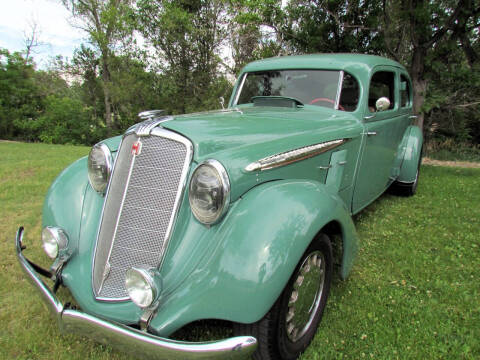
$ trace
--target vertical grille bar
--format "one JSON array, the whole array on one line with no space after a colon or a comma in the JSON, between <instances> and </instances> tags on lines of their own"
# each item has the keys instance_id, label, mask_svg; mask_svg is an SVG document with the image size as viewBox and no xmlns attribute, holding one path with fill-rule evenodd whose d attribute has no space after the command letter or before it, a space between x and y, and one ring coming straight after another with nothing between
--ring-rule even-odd
<instances>
[{"instance_id":1,"label":"vertical grille bar","mask_svg":"<svg viewBox=\"0 0 480 360\"><path fill-rule=\"evenodd\" d=\"M152 131L152 136L142 137L132 133L124 137L118 155L106 198L94 256L93 275L93 287L96 298L102 300L127 300L125 285L125 273L131 266L140 265L159 267L163 259L183 193L186 179L192 156L192 145L186 138L161 128L157 128ZM141 142L140 152L135 155L133 150Z\"/></svg>"}]
</instances>

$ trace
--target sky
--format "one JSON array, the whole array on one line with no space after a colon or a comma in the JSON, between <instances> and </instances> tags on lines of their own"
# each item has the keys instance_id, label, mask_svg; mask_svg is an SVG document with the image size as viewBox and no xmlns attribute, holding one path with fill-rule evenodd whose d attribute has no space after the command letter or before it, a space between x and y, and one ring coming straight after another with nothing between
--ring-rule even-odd
<instances>
[{"instance_id":1,"label":"sky","mask_svg":"<svg viewBox=\"0 0 480 360\"><path fill-rule=\"evenodd\" d=\"M11 52L25 50L25 34L31 34L31 24L36 22L39 36L39 40L43 45L35 49L33 56L35 61L40 68L45 68L48 64L49 59L58 55L71 59L73 54L73 50L86 40L86 34L81 30L70 25L71 19L71 13L61 4L60 0L0 0L0 47L8 49Z\"/></svg>"}]
</instances>

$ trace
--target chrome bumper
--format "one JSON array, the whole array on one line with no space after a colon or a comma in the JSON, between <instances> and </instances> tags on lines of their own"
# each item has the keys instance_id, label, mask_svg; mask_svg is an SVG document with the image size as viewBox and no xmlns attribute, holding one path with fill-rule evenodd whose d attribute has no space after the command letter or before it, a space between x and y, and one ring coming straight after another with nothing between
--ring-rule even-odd
<instances>
[{"instance_id":1,"label":"chrome bumper","mask_svg":"<svg viewBox=\"0 0 480 360\"><path fill-rule=\"evenodd\" d=\"M189 359L246 359L256 350L257 342L255 338L246 336L236 337L218 341L196 343L177 341L159 337L121 324L103 320L80 311L66 308L57 298L54 293L40 278L37 271L38 267L25 258L21 251L25 248L22 243L23 227L20 227L17 232L15 243L16 252L21 266L27 277L40 294L48 309L57 321L61 331L75 333L89 337L95 340L132 354L137 357L162 360Z\"/></svg>"}]
</instances>

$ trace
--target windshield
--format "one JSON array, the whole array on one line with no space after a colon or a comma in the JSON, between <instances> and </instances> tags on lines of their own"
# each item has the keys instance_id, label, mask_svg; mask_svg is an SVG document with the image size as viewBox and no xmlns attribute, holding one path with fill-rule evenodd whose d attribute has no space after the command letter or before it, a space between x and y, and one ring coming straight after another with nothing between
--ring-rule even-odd
<instances>
[{"instance_id":1,"label":"windshield","mask_svg":"<svg viewBox=\"0 0 480 360\"><path fill-rule=\"evenodd\" d=\"M296 99L302 103L331 108L335 108L341 72L339 71L315 70L275 70L273 71L265 71L246 73L242 81L237 98L236 104L245 104L253 102L252 98L256 96L278 96L292 98Z\"/></svg>"}]
</instances>

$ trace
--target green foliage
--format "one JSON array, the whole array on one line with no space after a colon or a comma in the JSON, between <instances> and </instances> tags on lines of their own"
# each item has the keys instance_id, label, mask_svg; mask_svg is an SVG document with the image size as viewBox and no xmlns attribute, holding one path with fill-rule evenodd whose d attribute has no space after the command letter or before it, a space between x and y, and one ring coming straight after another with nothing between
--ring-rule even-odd
<instances>
[{"instance_id":1,"label":"green foliage","mask_svg":"<svg viewBox=\"0 0 480 360\"><path fill-rule=\"evenodd\" d=\"M38 70L19 53L0 50L0 138L61 142L59 127L64 126L67 136L65 142L90 144L105 135L120 134L137 120L136 113L150 109L162 109L172 114L214 109L220 107L219 96L229 99L233 78L246 63L262 58L290 54L321 52L358 52L392 57L408 67L413 78L414 110L424 116L426 141L444 142L446 138L465 144L480 144L480 82L479 55L480 47L478 27L480 14L476 0L442 1L387 1L371 0L363 1L253 0L62 0L63 4L72 11L76 24L86 32L89 41L77 49L71 61L56 58L48 70ZM79 113L75 121L59 118L68 114L66 109L68 101ZM143 49L136 43L135 31L141 33L146 43ZM46 128L55 132L48 136Z\"/></svg>"},{"instance_id":2,"label":"green foliage","mask_svg":"<svg viewBox=\"0 0 480 360\"><path fill-rule=\"evenodd\" d=\"M48 96L46 99L46 108L44 113L38 120L40 129L39 138L42 142L57 144L87 144L96 141L95 136L101 132L96 129L96 124L91 123L90 111L84 105L80 100L64 97Z\"/></svg>"},{"instance_id":3,"label":"green foliage","mask_svg":"<svg viewBox=\"0 0 480 360\"><path fill-rule=\"evenodd\" d=\"M34 78L35 72L33 65L25 60L19 53L10 53L8 50L0 49L0 137L7 138L15 138L21 136L30 140L34 139L35 134L28 131L28 127L24 128L22 124L30 122L37 117L43 108L42 99L38 93L39 90Z\"/></svg>"},{"instance_id":4,"label":"green foliage","mask_svg":"<svg viewBox=\"0 0 480 360\"><path fill-rule=\"evenodd\" d=\"M143 35L154 48L158 59L165 59L157 64L162 72L162 90L168 100L166 109L173 113L184 113L192 109L204 109L214 101L211 92L217 79L221 77L219 70L220 59L219 52L226 29L221 19L225 11L225 2L221 0L202 1L198 0L183 1L161 0L156 1L146 0L140 0L137 4L139 9L138 14L139 27Z\"/></svg>"}]
</instances>

